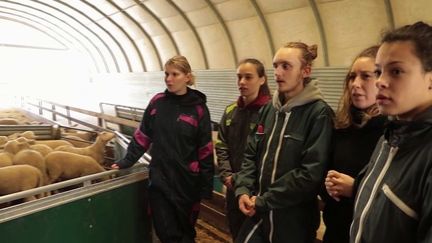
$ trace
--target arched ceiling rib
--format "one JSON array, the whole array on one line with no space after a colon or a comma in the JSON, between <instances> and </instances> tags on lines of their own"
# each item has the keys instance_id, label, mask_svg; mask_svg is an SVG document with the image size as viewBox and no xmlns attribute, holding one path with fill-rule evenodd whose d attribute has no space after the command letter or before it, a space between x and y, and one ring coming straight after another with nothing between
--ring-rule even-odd
<instances>
[{"instance_id":1,"label":"arched ceiling rib","mask_svg":"<svg viewBox=\"0 0 432 243\"><path fill-rule=\"evenodd\" d=\"M153 50L155 50L157 54L157 59L159 66L159 68L162 68L162 62L160 56L159 49L157 49L155 44L153 40L149 35L138 22L137 20L130 15L127 11L128 10L124 10L117 5L117 4L110 0L109 2L120 12L124 15L135 24L135 25L145 36L150 42L151 45Z\"/></svg>"},{"instance_id":2,"label":"arched ceiling rib","mask_svg":"<svg viewBox=\"0 0 432 243\"><path fill-rule=\"evenodd\" d=\"M220 14L213 4L209 1L211 0L206 0L206 2L215 15L225 34L228 40L233 57L234 63L236 63L239 61L237 55L234 44L233 39L227 27Z\"/></svg>"},{"instance_id":3,"label":"arched ceiling rib","mask_svg":"<svg viewBox=\"0 0 432 243\"><path fill-rule=\"evenodd\" d=\"M427 22L432 21L429 13L432 8L432 2L425 0L412 1L400 0L387 0L381 1L369 0L189 0L0 0L1 18L24 24L62 42L67 48L76 49L87 55L93 61L97 71L102 73L156 71L163 69L163 61L176 54L186 55L194 69L207 69L234 68L239 59L246 57L254 57L263 61L266 66L270 67L275 48L289 41L303 41L308 44L319 43L318 65L340 66L349 65L350 61L361 49L378 42L382 30L395 28L399 25L421 20Z\"/></svg>"},{"instance_id":4,"label":"arched ceiling rib","mask_svg":"<svg viewBox=\"0 0 432 243\"><path fill-rule=\"evenodd\" d=\"M179 14L185 21L191 30L192 30L193 34L197 41L203 57L204 64L204 68L207 69L208 69L209 65L208 64L208 60L206 52L203 45L202 40L198 33L196 29L193 25L189 19L179 7L171 0L167 0L167 1Z\"/></svg>"},{"instance_id":5,"label":"arched ceiling rib","mask_svg":"<svg viewBox=\"0 0 432 243\"><path fill-rule=\"evenodd\" d=\"M25 48L41 49L54 50L68 50L69 48L63 42L52 35L48 32L32 24L25 21L22 21L16 18L7 17L1 15L4 13L20 18L22 17L22 16L15 14L2 11L0 11L0 19L2 19L22 24L38 31L42 33L50 38L54 40L64 48L47 47L43 46L27 45L14 44L4 43L0 43L0 46L18 47Z\"/></svg>"},{"instance_id":6,"label":"arched ceiling rib","mask_svg":"<svg viewBox=\"0 0 432 243\"><path fill-rule=\"evenodd\" d=\"M89 6L94 10L100 14L107 20L112 24L118 28L126 37L129 41L132 46L133 46L135 53L139 56L139 60L141 64L142 68L142 70L136 70L139 71L146 71L146 69L144 61L142 57L141 53L136 45L136 44L129 34L125 31L123 27L120 26L117 22L113 21L111 17L105 13L99 8L92 4L88 1L83 1L81 2ZM129 71L132 72L134 71L130 62L129 58L127 58L128 68L129 66ZM124 49L122 46L122 51L124 51ZM126 52L125 55L127 56ZM95 21L98 22L100 21Z\"/></svg>"},{"instance_id":7,"label":"arched ceiling rib","mask_svg":"<svg viewBox=\"0 0 432 243\"><path fill-rule=\"evenodd\" d=\"M175 49L175 53L180 53L178 45L171 33L168 29L166 25L162 22L160 18L158 18L156 14L150 9L141 1L137 0L134 0L134 2L153 18L160 26L168 37L173 45ZM162 59L162 56L161 57Z\"/></svg>"},{"instance_id":8,"label":"arched ceiling rib","mask_svg":"<svg viewBox=\"0 0 432 243\"><path fill-rule=\"evenodd\" d=\"M321 48L323 51L324 66L329 66L329 60L328 53L327 42L326 33L324 28L319 10L316 4L315 0L309 0L309 3L310 5L315 18L321 41Z\"/></svg>"},{"instance_id":9,"label":"arched ceiling rib","mask_svg":"<svg viewBox=\"0 0 432 243\"><path fill-rule=\"evenodd\" d=\"M48 7L52 8L71 19L78 24L83 28L90 32L92 37L96 37L96 39L100 41L102 44L107 50L109 54L109 55L113 61L115 68L116 72L120 72L120 69L119 64L117 58L114 54L112 49L103 38L99 35L93 30L82 22L80 21L69 13L66 12L60 9L47 4L39 1L36 1L37 3L42 4ZM59 4L67 9L72 10L73 13L77 13L81 16L85 16L85 14L66 3L58 0L55 0L57 4Z\"/></svg>"},{"instance_id":10,"label":"arched ceiling rib","mask_svg":"<svg viewBox=\"0 0 432 243\"><path fill-rule=\"evenodd\" d=\"M73 35L69 33L62 28L58 25L52 22L51 22L44 18L34 14L29 13L29 11L21 10L4 6L0 6L1 9L13 11L12 12L0 11L3 13L18 17L30 22L32 22L42 26L49 31L41 31L44 33L51 36L53 38L62 43L59 39L48 33L50 32L54 33L66 41L70 43L71 47L75 47L77 49L83 49L86 54L92 59L96 69L99 73L99 68L96 61L95 57L85 44ZM33 9L45 14L50 15L43 11L38 9ZM32 7L24 5L20 5L31 9ZM74 42L78 43L80 47L76 46ZM53 28L47 25L51 25L55 28ZM58 33L62 32L66 35ZM31 17L23 16L27 15ZM65 35L70 37L69 39ZM21 14L17 14L17 12L20 13ZM71 38L74 40L69 40ZM44 23L40 22L43 21Z\"/></svg>"},{"instance_id":11,"label":"arched ceiling rib","mask_svg":"<svg viewBox=\"0 0 432 243\"><path fill-rule=\"evenodd\" d=\"M256 0L250 0L250 1L254 8L260 20L261 21L267 37L269 46L270 47L271 55L274 55L275 53L275 49L271 32L270 27L269 29L268 24Z\"/></svg>"},{"instance_id":12,"label":"arched ceiling rib","mask_svg":"<svg viewBox=\"0 0 432 243\"><path fill-rule=\"evenodd\" d=\"M385 0L384 3L385 3L385 7L388 20L390 28L393 29L395 28L395 24L393 12L392 7L391 0Z\"/></svg>"}]
</instances>

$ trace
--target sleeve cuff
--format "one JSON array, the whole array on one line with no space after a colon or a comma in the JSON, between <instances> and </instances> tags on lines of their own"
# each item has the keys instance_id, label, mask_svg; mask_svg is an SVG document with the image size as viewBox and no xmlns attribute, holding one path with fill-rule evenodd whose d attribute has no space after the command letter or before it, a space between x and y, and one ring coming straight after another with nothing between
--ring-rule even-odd
<instances>
[{"instance_id":1,"label":"sleeve cuff","mask_svg":"<svg viewBox=\"0 0 432 243\"><path fill-rule=\"evenodd\" d=\"M255 207L258 212L262 212L270 210L269 209L266 203L264 198L261 196L257 196L259 197L256 197L255 203Z\"/></svg>"}]
</instances>

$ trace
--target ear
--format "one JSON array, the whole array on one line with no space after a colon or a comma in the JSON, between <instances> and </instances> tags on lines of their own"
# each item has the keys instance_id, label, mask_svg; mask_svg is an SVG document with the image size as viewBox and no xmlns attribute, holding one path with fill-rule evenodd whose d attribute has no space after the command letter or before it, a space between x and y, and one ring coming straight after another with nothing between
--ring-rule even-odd
<instances>
[{"instance_id":1,"label":"ear","mask_svg":"<svg viewBox=\"0 0 432 243\"><path fill-rule=\"evenodd\" d=\"M303 78L310 77L311 73L311 67L312 66L308 65L304 67L302 71L303 77Z\"/></svg>"},{"instance_id":2,"label":"ear","mask_svg":"<svg viewBox=\"0 0 432 243\"><path fill-rule=\"evenodd\" d=\"M260 86L264 84L266 79L266 77L264 76L259 78L260 82Z\"/></svg>"},{"instance_id":3,"label":"ear","mask_svg":"<svg viewBox=\"0 0 432 243\"><path fill-rule=\"evenodd\" d=\"M186 74L187 79L188 77L188 82L187 83L191 82L192 80L192 75L193 74L190 73Z\"/></svg>"},{"instance_id":4,"label":"ear","mask_svg":"<svg viewBox=\"0 0 432 243\"><path fill-rule=\"evenodd\" d=\"M426 79L428 82L428 89L431 90L432 90L432 71L430 71L426 73Z\"/></svg>"}]
</instances>

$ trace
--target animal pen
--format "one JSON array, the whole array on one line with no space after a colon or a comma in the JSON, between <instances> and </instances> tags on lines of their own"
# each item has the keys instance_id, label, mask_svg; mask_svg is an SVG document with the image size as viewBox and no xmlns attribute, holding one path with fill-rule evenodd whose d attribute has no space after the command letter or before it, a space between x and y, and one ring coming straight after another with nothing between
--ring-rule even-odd
<instances>
[{"instance_id":1,"label":"animal pen","mask_svg":"<svg viewBox=\"0 0 432 243\"><path fill-rule=\"evenodd\" d=\"M103 172L84 176L2 196L0 196L0 205L4 206L0 210L0 235L4 241L16 243L26 242L41 243L51 242L110 243L125 242L129 243L140 242L151 242L151 224L147 215L147 206L146 191L148 178L145 155L134 167L123 170L107 170ZM90 128L94 132L100 132L105 130L104 121L131 127L136 127L138 123L106 114L76 109L52 103L33 102L29 101L20 111L42 124L8 125L0 125L0 136L9 136L17 132L32 131L39 140L56 139L68 140L66 137L62 137L61 128L84 130L82 127ZM105 146L105 160L106 168L125 154L129 138L116 130L115 137ZM70 115L70 110L92 116L99 122L95 125L87 121L74 118ZM60 117L69 122L73 121L80 124L80 128L67 127L57 121ZM27 202L19 202L24 198L42 193L51 195ZM47 112L51 115L51 119L46 118ZM65 113L59 110L64 107ZM43 115L41 111L46 111Z\"/></svg>"}]
</instances>

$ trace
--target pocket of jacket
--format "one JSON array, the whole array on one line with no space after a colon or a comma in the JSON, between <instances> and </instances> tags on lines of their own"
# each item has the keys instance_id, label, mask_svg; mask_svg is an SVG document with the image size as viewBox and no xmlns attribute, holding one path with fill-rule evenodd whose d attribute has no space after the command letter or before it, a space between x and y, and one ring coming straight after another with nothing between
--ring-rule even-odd
<instances>
[{"instance_id":1,"label":"pocket of jacket","mask_svg":"<svg viewBox=\"0 0 432 243\"><path fill-rule=\"evenodd\" d=\"M393 192L387 184L383 184L382 189L382 190L387 198L398 208L407 215L412 218L418 220L418 214L404 202Z\"/></svg>"},{"instance_id":2,"label":"pocket of jacket","mask_svg":"<svg viewBox=\"0 0 432 243\"><path fill-rule=\"evenodd\" d=\"M304 137L298 134L292 133L288 134L284 134L283 137L285 139L291 139L298 142L303 142L304 138Z\"/></svg>"}]
</instances>

